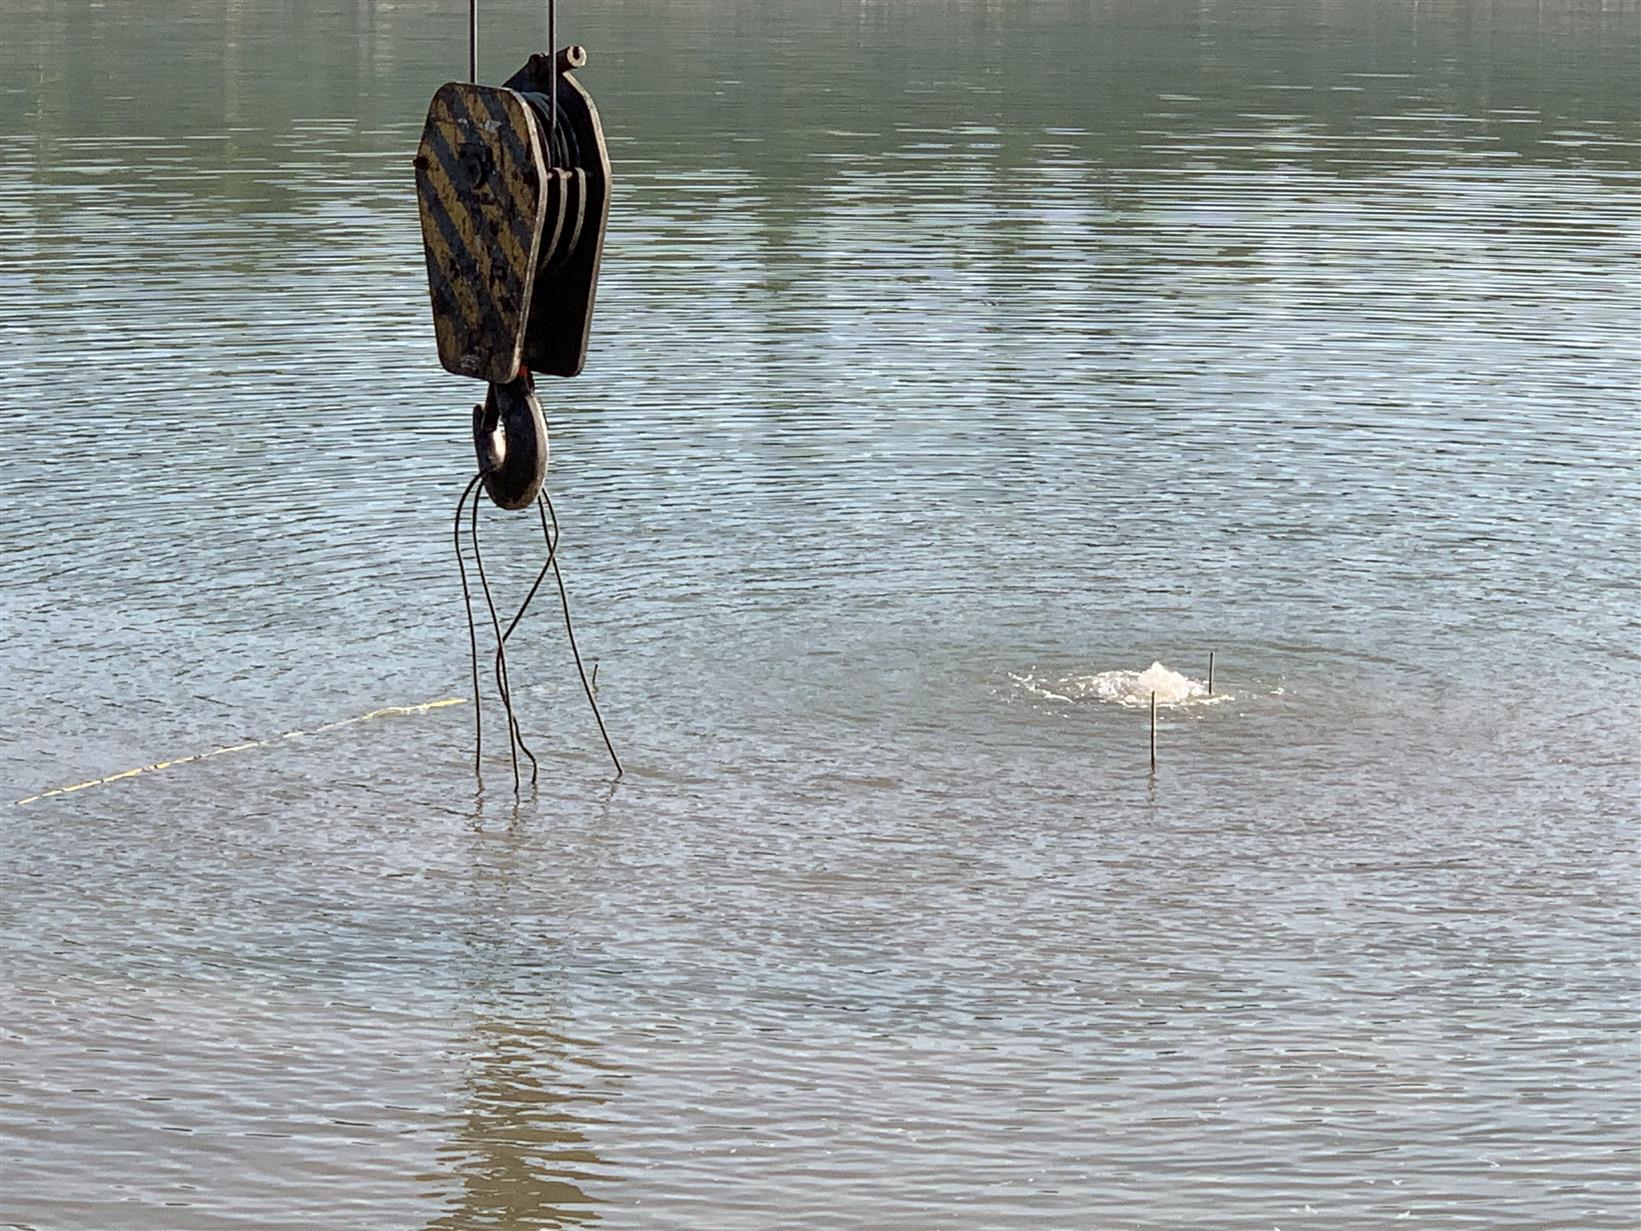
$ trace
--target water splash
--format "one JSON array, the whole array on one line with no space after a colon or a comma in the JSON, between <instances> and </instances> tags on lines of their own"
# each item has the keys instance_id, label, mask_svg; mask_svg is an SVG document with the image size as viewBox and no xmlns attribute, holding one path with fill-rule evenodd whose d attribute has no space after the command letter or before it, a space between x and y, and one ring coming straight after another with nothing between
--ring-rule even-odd
<instances>
[{"instance_id":1,"label":"water splash","mask_svg":"<svg viewBox=\"0 0 1641 1231\"><path fill-rule=\"evenodd\" d=\"M1032 674L1023 676L1010 674L1011 679L1033 694L1058 701L1071 702L1093 700L1133 707L1148 706L1153 692L1160 707L1173 707L1197 704L1213 704L1229 698L1223 693L1209 694L1205 682L1193 679L1170 669L1160 662L1154 662L1144 671L1126 670L1111 670L1088 675L1074 675L1055 680L1044 679Z\"/></svg>"}]
</instances>

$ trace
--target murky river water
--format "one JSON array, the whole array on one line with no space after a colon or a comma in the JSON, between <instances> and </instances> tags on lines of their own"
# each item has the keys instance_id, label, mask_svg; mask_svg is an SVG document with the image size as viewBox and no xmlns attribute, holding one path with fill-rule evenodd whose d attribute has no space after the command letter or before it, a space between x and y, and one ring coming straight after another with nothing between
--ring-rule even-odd
<instances>
[{"instance_id":1,"label":"murky river water","mask_svg":"<svg viewBox=\"0 0 1641 1231\"><path fill-rule=\"evenodd\" d=\"M548 389L565 572L627 777L612 785L552 606L536 608L512 655L524 729L543 759L540 789L514 804L494 712L484 791L474 792L470 705L275 736L471 690L448 519L471 464L464 383L435 361L409 163L429 95L465 65L463 4L0 2L0 821L0 1226L23 1228L1053 1227L1634 1226L1641 1205L1636 704L1641 14L1634 3L565 3L560 30L586 45L619 180L587 374ZM1143 708L1109 703L1106 672L1164 665L1199 679L1215 650L1217 703L1164 708L1153 780ZM538 4L485 2L483 68L502 76L541 40ZM540 561L532 522L491 511L486 556L513 602ZM15 807L8 801L160 760L272 737L261 746Z\"/></svg>"}]
</instances>

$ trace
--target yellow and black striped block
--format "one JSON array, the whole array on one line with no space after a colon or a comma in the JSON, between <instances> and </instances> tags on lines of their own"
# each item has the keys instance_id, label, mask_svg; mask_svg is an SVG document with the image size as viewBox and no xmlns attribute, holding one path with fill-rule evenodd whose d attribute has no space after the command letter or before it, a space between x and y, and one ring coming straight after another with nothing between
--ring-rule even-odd
<instances>
[{"instance_id":1,"label":"yellow and black striped block","mask_svg":"<svg viewBox=\"0 0 1641 1231\"><path fill-rule=\"evenodd\" d=\"M450 372L503 385L517 376L538 262L546 204L541 137L537 118L521 96L510 89L451 82L440 88L431 103L415 163L418 199L440 363Z\"/></svg>"}]
</instances>

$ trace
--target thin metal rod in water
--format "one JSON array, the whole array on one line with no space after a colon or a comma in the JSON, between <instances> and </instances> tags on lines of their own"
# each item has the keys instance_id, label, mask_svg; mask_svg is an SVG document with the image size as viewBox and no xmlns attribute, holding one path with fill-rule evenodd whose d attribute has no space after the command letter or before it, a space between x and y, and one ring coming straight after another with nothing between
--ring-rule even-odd
<instances>
[{"instance_id":1,"label":"thin metal rod in water","mask_svg":"<svg viewBox=\"0 0 1641 1231\"><path fill-rule=\"evenodd\" d=\"M1215 653L1210 651L1208 668L1207 687L1208 695L1212 696L1214 692L1214 679Z\"/></svg>"},{"instance_id":2,"label":"thin metal rod in water","mask_svg":"<svg viewBox=\"0 0 1641 1231\"><path fill-rule=\"evenodd\" d=\"M469 0L469 78L471 82L477 84L478 12L478 0Z\"/></svg>"},{"instance_id":3,"label":"thin metal rod in water","mask_svg":"<svg viewBox=\"0 0 1641 1231\"><path fill-rule=\"evenodd\" d=\"M1150 697L1150 764L1151 772L1155 773L1157 766L1157 693L1153 690Z\"/></svg>"}]
</instances>

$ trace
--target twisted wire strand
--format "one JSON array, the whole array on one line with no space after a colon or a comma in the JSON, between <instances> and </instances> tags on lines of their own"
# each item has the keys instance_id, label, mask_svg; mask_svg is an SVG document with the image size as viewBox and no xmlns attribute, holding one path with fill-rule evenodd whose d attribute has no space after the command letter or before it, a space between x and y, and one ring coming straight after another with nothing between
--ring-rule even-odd
<instances>
[{"instance_id":1,"label":"twisted wire strand","mask_svg":"<svg viewBox=\"0 0 1641 1231\"><path fill-rule=\"evenodd\" d=\"M509 749L515 795L520 787L518 752L523 751L531 766L531 786L538 782L540 763L523 738L512 699L505 645L525 616L549 571L554 574L567 636L583 689L618 778L625 773L609 735L575 637L566 586L558 560L561 530L551 498L543 491L536 502L548 556L517 611L503 630L483 561L479 530L479 498L474 491L485 475L481 470L467 485L459 499L454 520L453 537L468 627L475 703L475 774L482 772L482 729L476 629L461 537L462 514L469 511L469 529L476 570L496 640L494 671L496 687L506 715L509 737ZM472 499L470 512L466 503Z\"/></svg>"},{"instance_id":2,"label":"twisted wire strand","mask_svg":"<svg viewBox=\"0 0 1641 1231\"><path fill-rule=\"evenodd\" d=\"M502 633L498 641L494 664L499 688L507 689L503 699L507 714L510 736L531 763L530 785L536 787L539 777L539 763L524 739L511 698L509 673L505 650L506 633Z\"/></svg>"},{"instance_id":3,"label":"twisted wire strand","mask_svg":"<svg viewBox=\"0 0 1641 1231\"><path fill-rule=\"evenodd\" d=\"M529 607L552 565L555 559L558 543L556 535L548 534L546 516L542 499L538 494L537 507L541 514L543 530L548 546L548 558L539 571L523 602L502 636L504 643L511 635Z\"/></svg>"},{"instance_id":4,"label":"twisted wire strand","mask_svg":"<svg viewBox=\"0 0 1641 1231\"><path fill-rule=\"evenodd\" d=\"M557 536L547 536L548 556L517 611L499 637L496 657L498 673L506 677L505 644L524 617L555 559L557 547ZM523 739L513 711L509 706L509 717L512 733L531 762L531 786L536 787L539 776L539 763ZM547 529L546 514L542 513L542 524L545 537ZM537 501L538 512L543 506L539 494Z\"/></svg>"},{"instance_id":5,"label":"twisted wire strand","mask_svg":"<svg viewBox=\"0 0 1641 1231\"><path fill-rule=\"evenodd\" d=\"M519 789L518 753L521 749L534 767L539 767L535 757L522 738L512 701L504 646L499 618L483 564L478 527L479 500L475 498L472 505L470 535L472 539L477 569L497 643L495 662L495 673L497 688L507 717L509 734L509 749L515 795Z\"/></svg>"}]
</instances>

